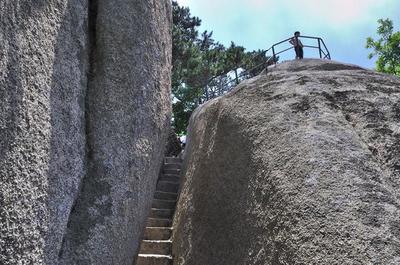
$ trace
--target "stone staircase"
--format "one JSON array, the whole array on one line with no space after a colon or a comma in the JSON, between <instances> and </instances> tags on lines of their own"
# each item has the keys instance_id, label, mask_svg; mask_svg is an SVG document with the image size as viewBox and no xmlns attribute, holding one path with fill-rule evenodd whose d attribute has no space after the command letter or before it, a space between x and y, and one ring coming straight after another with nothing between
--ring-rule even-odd
<instances>
[{"instance_id":1,"label":"stone staircase","mask_svg":"<svg viewBox=\"0 0 400 265\"><path fill-rule=\"evenodd\" d=\"M173 265L172 252L172 243L171 239L172 231L172 220L174 213L179 190L180 178L180 172L182 161L180 158L172 157L166 157L164 161L163 170L162 174L157 183L156 191L154 197L151 210L148 219L144 234L143 240L141 243L136 265Z\"/></svg>"}]
</instances>

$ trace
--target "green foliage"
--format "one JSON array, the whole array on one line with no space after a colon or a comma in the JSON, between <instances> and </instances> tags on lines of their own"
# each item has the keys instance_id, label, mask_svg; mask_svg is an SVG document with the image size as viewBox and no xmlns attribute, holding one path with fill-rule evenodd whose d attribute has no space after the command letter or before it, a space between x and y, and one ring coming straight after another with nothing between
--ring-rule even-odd
<instances>
[{"instance_id":1,"label":"green foliage","mask_svg":"<svg viewBox=\"0 0 400 265\"><path fill-rule=\"evenodd\" d=\"M198 33L197 29L200 25L201 21L199 18L191 16L189 8L180 7L176 1L172 1L173 13L173 29L172 66L173 64L172 79L173 107L173 114L175 131L178 133L183 133L186 129L186 125L192 110L197 106L196 101L201 94L196 84L201 83L198 79L199 66L202 64L201 52L196 42L197 41Z\"/></svg>"},{"instance_id":2,"label":"green foliage","mask_svg":"<svg viewBox=\"0 0 400 265\"><path fill-rule=\"evenodd\" d=\"M203 99L216 94L218 95L234 84L232 80L238 83L245 76L241 76L240 72L251 69L247 76L253 76L259 73L263 69L268 58L265 57L265 51L260 50L251 52L246 52L244 47L238 46L233 41L228 49L213 39L213 32L206 31L199 35L198 28L201 24L201 20L191 15L189 8L179 6L177 2L173 0L173 42L172 59L173 69L172 76L173 110L173 125L178 135L186 133L186 129L190 117L195 108L200 104ZM233 79L230 73L234 73ZM258 64L261 67L255 68Z\"/></svg>"},{"instance_id":3,"label":"green foliage","mask_svg":"<svg viewBox=\"0 0 400 265\"><path fill-rule=\"evenodd\" d=\"M371 36L367 38L366 48L373 49L373 52L368 55L371 60L374 56L378 56L376 63L377 71L393 74L400 76L400 32L393 32L394 28L393 23L390 19L379 19L378 22L379 25L377 31L378 35L380 36L378 40L374 40Z\"/></svg>"},{"instance_id":4,"label":"green foliage","mask_svg":"<svg viewBox=\"0 0 400 265\"><path fill-rule=\"evenodd\" d=\"M272 59L272 58L266 56L266 51L264 50L259 50L255 51L249 52L246 54L246 58L244 58L244 68L248 70L249 72L249 77L253 77L259 74L266 66L271 65L277 62L278 62L279 57L276 57L275 61L270 59Z\"/></svg>"}]
</instances>

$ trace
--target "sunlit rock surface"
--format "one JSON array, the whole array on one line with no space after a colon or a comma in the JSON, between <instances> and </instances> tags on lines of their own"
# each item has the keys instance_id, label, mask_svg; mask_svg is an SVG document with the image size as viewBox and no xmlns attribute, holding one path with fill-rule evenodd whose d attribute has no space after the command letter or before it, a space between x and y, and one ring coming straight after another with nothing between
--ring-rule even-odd
<instances>
[{"instance_id":1,"label":"sunlit rock surface","mask_svg":"<svg viewBox=\"0 0 400 265\"><path fill-rule=\"evenodd\" d=\"M210 101L198 108L191 118L183 172L184 180L174 222L174 264L185 265L318 264L400 264L400 78L332 61L314 60L303 60L283 63L269 69L267 73L244 82L227 95Z\"/></svg>"}]
</instances>

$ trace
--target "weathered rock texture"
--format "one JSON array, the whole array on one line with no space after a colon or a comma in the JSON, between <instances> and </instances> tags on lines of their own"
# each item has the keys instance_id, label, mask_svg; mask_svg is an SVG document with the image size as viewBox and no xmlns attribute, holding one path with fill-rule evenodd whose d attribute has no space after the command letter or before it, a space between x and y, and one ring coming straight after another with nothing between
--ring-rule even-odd
<instances>
[{"instance_id":1,"label":"weathered rock texture","mask_svg":"<svg viewBox=\"0 0 400 265\"><path fill-rule=\"evenodd\" d=\"M51 260L55 260L59 250L71 207L78 191L79 183L85 172L85 151L84 100L87 82L86 72L88 68L87 42L87 3L83 1L32 1L5 0L0 2L0 170L0 264L42 264L46 255Z\"/></svg>"},{"instance_id":2,"label":"weathered rock texture","mask_svg":"<svg viewBox=\"0 0 400 265\"><path fill-rule=\"evenodd\" d=\"M193 114L189 131L189 141L183 169L185 176L174 222L174 264L186 265L275 264L400 264L400 80L395 77L331 61L313 60L303 60L280 64L266 75L261 75L245 82L228 94L204 104Z\"/></svg>"},{"instance_id":3,"label":"weathered rock texture","mask_svg":"<svg viewBox=\"0 0 400 265\"><path fill-rule=\"evenodd\" d=\"M163 156L167 127L170 117L170 55L171 45L170 32L171 14L169 1L130 1L126 0L108 1L103 0L35 1L6 0L0 2L0 233L0 264L131 264L138 250L138 245L152 197Z\"/></svg>"}]
</instances>

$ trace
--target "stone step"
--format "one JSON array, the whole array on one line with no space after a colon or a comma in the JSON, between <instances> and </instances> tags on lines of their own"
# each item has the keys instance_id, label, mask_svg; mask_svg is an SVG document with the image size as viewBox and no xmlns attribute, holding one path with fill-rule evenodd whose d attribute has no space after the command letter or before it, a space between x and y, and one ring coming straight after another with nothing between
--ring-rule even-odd
<instances>
[{"instance_id":1,"label":"stone step","mask_svg":"<svg viewBox=\"0 0 400 265\"><path fill-rule=\"evenodd\" d=\"M182 163L182 159L177 157L166 157L165 156L164 163L168 164L169 163Z\"/></svg>"},{"instance_id":2,"label":"stone step","mask_svg":"<svg viewBox=\"0 0 400 265\"><path fill-rule=\"evenodd\" d=\"M148 218L146 226L149 227L171 227L172 225L172 220L167 218Z\"/></svg>"},{"instance_id":3,"label":"stone step","mask_svg":"<svg viewBox=\"0 0 400 265\"><path fill-rule=\"evenodd\" d=\"M139 254L136 263L136 265L172 265L173 263L173 261L172 256L166 255L145 254L144 254Z\"/></svg>"},{"instance_id":4,"label":"stone step","mask_svg":"<svg viewBox=\"0 0 400 265\"><path fill-rule=\"evenodd\" d=\"M160 191L156 191L154 197L154 199L167 200L177 200L178 195L177 193L165 192Z\"/></svg>"},{"instance_id":5,"label":"stone step","mask_svg":"<svg viewBox=\"0 0 400 265\"><path fill-rule=\"evenodd\" d=\"M164 161L163 172L157 184L151 211L147 222L147 226L144 232L144 238L140 246L139 254L137 258L136 265L173 265L173 259L171 255L172 251L172 241L170 240L172 236L172 220L174 213L178 196L180 181L180 172L182 160L181 158L173 157L166 157Z\"/></svg>"},{"instance_id":6,"label":"stone step","mask_svg":"<svg viewBox=\"0 0 400 265\"><path fill-rule=\"evenodd\" d=\"M177 193L179 189L179 183L175 182L163 181L159 180L157 184L156 191L169 192L173 193Z\"/></svg>"},{"instance_id":7,"label":"stone step","mask_svg":"<svg viewBox=\"0 0 400 265\"><path fill-rule=\"evenodd\" d=\"M180 177L179 175L163 174L162 174L159 180L162 181L168 181L173 182L180 183Z\"/></svg>"},{"instance_id":8,"label":"stone step","mask_svg":"<svg viewBox=\"0 0 400 265\"><path fill-rule=\"evenodd\" d=\"M163 165L163 169L170 169L174 170L175 169L180 170L181 168L181 163L166 163Z\"/></svg>"},{"instance_id":9,"label":"stone step","mask_svg":"<svg viewBox=\"0 0 400 265\"><path fill-rule=\"evenodd\" d=\"M180 170L176 169L163 169L163 173L166 174L171 174L178 175L180 174Z\"/></svg>"},{"instance_id":10,"label":"stone step","mask_svg":"<svg viewBox=\"0 0 400 265\"><path fill-rule=\"evenodd\" d=\"M174 174L166 173L162 173L162 176L171 176L180 177L180 173L172 173Z\"/></svg>"},{"instance_id":11,"label":"stone step","mask_svg":"<svg viewBox=\"0 0 400 265\"><path fill-rule=\"evenodd\" d=\"M172 233L172 229L168 227L146 227L144 235L144 239L147 240L169 240L171 237Z\"/></svg>"},{"instance_id":12,"label":"stone step","mask_svg":"<svg viewBox=\"0 0 400 265\"><path fill-rule=\"evenodd\" d=\"M163 218L168 219L172 218L174 213L174 209L162 209L152 208L149 217L152 218Z\"/></svg>"},{"instance_id":13,"label":"stone step","mask_svg":"<svg viewBox=\"0 0 400 265\"><path fill-rule=\"evenodd\" d=\"M141 244L139 253L142 254L154 254L167 255L171 254L172 250L172 241L168 240L143 240Z\"/></svg>"},{"instance_id":14,"label":"stone step","mask_svg":"<svg viewBox=\"0 0 400 265\"><path fill-rule=\"evenodd\" d=\"M165 209L175 209L176 204L176 200L164 200L154 199L152 204L152 208Z\"/></svg>"}]
</instances>

